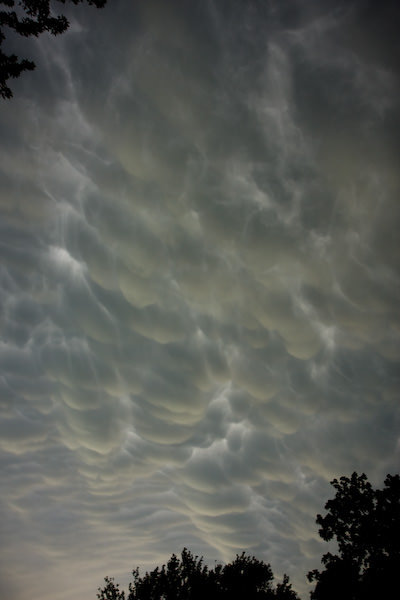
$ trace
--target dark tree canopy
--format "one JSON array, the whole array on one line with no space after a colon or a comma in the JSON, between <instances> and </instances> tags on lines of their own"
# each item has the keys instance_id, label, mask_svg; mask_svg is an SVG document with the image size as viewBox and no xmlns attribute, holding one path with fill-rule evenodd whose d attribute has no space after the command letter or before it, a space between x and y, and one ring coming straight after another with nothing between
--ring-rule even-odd
<instances>
[{"instance_id":1,"label":"dark tree canopy","mask_svg":"<svg viewBox=\"0 0 400 600\"><path fill-rule=\"evenodd\" d=\"M18 78L23 71L35 69L35 63L25 58L21 59L14 54L6 54L3 50L3 44L8 34L13 33L24 37L37 36L46 31L54 35L62 34L69 28L69 23L65 15L55 15L53 11L54 2L50 0L0 0L0 8L3 6L10 10L0 10L0 95L4 98L11 98L13 94L7 83L10 78ZM101 8L105 6L107 0L55 0L56 5L70 3L77 5L85 1L89 4Z\"/></svg>"},{"instance_id":2,"label":"dark tree canopy","mask_svg":"<svg viewBox=\"0 0 400 600\"><path fill-rule=\"evenodd\" d=\"M400 475L387 475L383 489L373 489L365 474L359 475L354 472L350 478L342 477L331 482L336 491L335 497L326 503L325 508L327 512L325 516L318 514L316 522L320 526L319 533L323 540L337 542L338 554L327 553L322 556L324 571L315 570L308 573L308 579L317 583L310 595L312 600L377 600L395 597L393 591L398 589L397 577L400 564ZM99 600L233 600L299 600L292 588L288 577L284 575L283 581L274 586L274 578L270 565L258 560L243 553L227 565L217 564L212 570L203 564L203 560L184 548L179 559L174 553L167 564L140 577L139 569L133 570L133 581L126 596L112 578L105 577L105 587L99 588L97 596Z\"/></svg>"},{"instance_id":3,"label":"dark tree canopy","mask_svg":"<svg viewBox=\"0 0 400 600\"><path fill-rule=\"evenodd\" d=\"M129 586L128 600L211 600L216 599L225 600L237 598L249 600L298 600L297 594L292 590L289 578L285 575L282 582L273 587L274 578L270 565L258 560L254 557L247 556L243 553L230 563L224 566L218 564L212 570L203 564L203 559L195 556L185 548L182 552L180 560L174 553L167 564L150 572L141 577L137 568L133 572L133 581ZM125 600L125 592L120 590L113 578L105 577L105 588L99 588L97 596L99 600Z\"/></svg>"},{"instance_id":4,"label":"dark tree canopy","mask_svg":"<svg viewBox=\"0 0 400 600\"><path fill-rule=\"evenodd\" d=\"M308 574L308 579L317 583L311 595L312 600L333 600L339 598L343 600L368 600L393 597L393 589L397 589L397 572L400 566L400 475L386 477L383 489L373 489L365 474L360 475L353 473L351 477L341 477L339 481L335 479L331 482L336 491L336 496L325 504L325 508L328 512L324 517L318 514L316 523L321 527L319 533L324 541L336 540L338 547L338 555L327 553L321 558L325 567L323 571L314 570Z\"/></svg>"}]
</instances>

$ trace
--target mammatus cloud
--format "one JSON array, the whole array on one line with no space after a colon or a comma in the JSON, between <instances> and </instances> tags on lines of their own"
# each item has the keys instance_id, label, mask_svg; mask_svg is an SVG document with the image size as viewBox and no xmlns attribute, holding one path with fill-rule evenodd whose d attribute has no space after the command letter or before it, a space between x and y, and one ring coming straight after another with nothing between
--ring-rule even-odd
<instances>
[{"instance_id":1,"label":"mammatus cloud","mask_svg":"<svg viewBox=\"0 0 400 600\"><path fill-rule=\"evenodd\" d=\"M390 53L395 40L390 23L390 8L374 9L361 3L230 3L120 2L93 16L82 9L63 40L43 40L34 47L42 68L15 83L15 100L2 110L1 184L0 353L0 454L5 490L1 500L4 592L13 600L26 596L62 599L94 593L107 573L124 580L134 565L151 568L185 546L209 560L230 560L243 549L269 562L277 575L288 571L297 590L307 597L306 571L318 566L322 551L313 519L331 493L328 480L355 470L367 472L374 483L398 469L399 278L397 252L399 178L397 171L398 72Z\"/></svg>"}]
</instances>

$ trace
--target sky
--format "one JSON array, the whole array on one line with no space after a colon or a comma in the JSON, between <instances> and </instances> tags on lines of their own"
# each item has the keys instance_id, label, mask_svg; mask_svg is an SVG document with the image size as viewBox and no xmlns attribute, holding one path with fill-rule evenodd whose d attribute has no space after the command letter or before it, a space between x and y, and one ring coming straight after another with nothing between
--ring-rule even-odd
<instances>
[{"instance_id":1,"label":"sky","mask_svg":"<svg viewBox=\"0 0 400 600\"><path fill-rule=\"evenodd\" d=\"M1 473L0 517L0 595L9 600L89 600L108 574L126 585L132 568L152 569L186 546L211 564L230 561L242 550L270 564L277 578L286 572L303 600L308 598L307 570L318 568L326 546L319 538L315 517L334 494L332 478L363 472L380 488L387 473L398 473L400 452L399 369L400 356L399 199L399 11L396 3L359 0L110 0L102 11L88 6L64 8L72 24L66 35L9 41L9 47L36 62L37 68L11 83L15 98L0 104L0 456Z\"/></svg>"}]
</instances>

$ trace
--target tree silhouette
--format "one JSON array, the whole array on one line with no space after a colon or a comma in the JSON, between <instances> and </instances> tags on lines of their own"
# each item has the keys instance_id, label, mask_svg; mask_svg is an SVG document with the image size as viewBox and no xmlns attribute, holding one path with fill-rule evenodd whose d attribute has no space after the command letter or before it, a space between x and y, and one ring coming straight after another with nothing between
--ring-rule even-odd
<instances>
[{"instance_id":1,"label":"tree silhouette","mask_svg":"<svg viewBox=\"0 0 400 600\"><path fill-rule=\"evenodd\" d=\"M0 95L5 99L10 98L14 95L7 83L9 79L19 77L23 71L35 69L35 63L25 58L20 59L14 54L6 54L3 50L2 46L6 38L6 33L14 33L24 37L37 36L44 32L49 32L54 35L64 33L69 27L68 19L63 15L53 15L51 0L0 0L0 4L11 10L0 10ZM60 4L72 3L78 5L85 1L89 4L102 9L108 0L55 0Z\"/></svg>"},{"instance_id":2,"label":"tree silhouette","mask_svg":"<svg viewBox=\"0 0 400 600\"><path fill-rule=\"evenodd\" d=\"M220 564L211 569L203 564L203 559L194 555L184 547L180 560L174 553L167 564L157 568L141 577L137 568L133 572L133 581L129 586L129 593L126 600L194 600L207 599L230 600L237 598L249 600L298 600L297 594L292 590L289 578L285 575L282 582L273 587L274 578L270 565L242 553L235 558L232 562L224 566ZM97 596L99 600L125 600L125 592L120 590L113 578L105 577L106 585L98 590Z\"/></svg>"},{"instance_id":3,"label":"tree silhouette","mask_svg":"<svg viewBox=\"0 0 400 600\"><path fill-rule=\"evenodd\" d=\"M383 490L373 489L365 474L359 475L354 472L351 477L341 477L339 481L335 479L331 482L336 491L336 496L325 504L325 508L328 512L324 517L317 515L316 524L320 525L319 534L326 542L335 539L338 545L338 555L328 553L322 556L322 563L326 566L323 571L314 570L308 573L308 580L317 582L315 588L311 593L311 600L328 600L340 598L344 600L374 600L391 596L396 588L397 570L400 565L400 475L386 477Z\"/></svg>"}]
</instances>

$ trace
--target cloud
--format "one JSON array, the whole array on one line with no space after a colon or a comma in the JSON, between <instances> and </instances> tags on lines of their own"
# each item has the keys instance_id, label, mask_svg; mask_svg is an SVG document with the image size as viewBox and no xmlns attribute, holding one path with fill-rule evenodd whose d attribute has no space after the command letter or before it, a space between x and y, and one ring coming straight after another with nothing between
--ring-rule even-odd
<instances>
[{"instance_id":1,"label":"cloud","mask_svg":"<svg viewBox=\"0 0 400 600\"><path fill-rule=\"evenodd\" d=\"M269 562L277 575L288 572L300 593L308 594L303 574L318 566L322 550L314 520L331 494L329 479L354 471L366 472L377 486L385 474L398 468L399 277L397 253L398 207L397 142L396 138L398 75L391 56L396 39L388 21L363 4L290 2L277 7L263 3L193 3L190 9L173 2L167 11L161 1L130 3L121 0L101 11L70 12L74 27L61 40L42 39L34 48L38 69L15 82L15 100L5 105L0 121L2 135L1 168L0 375L0 462L7 484L1 505L10 597L19 600L28 586L34 596L46 600L47 588L57 600L94 592L107 573L124 579L135 565L150 569L186 545L212 564L245 550ZM76 585L64 576L76 572Z\"/></svg>"}]
</instances>

